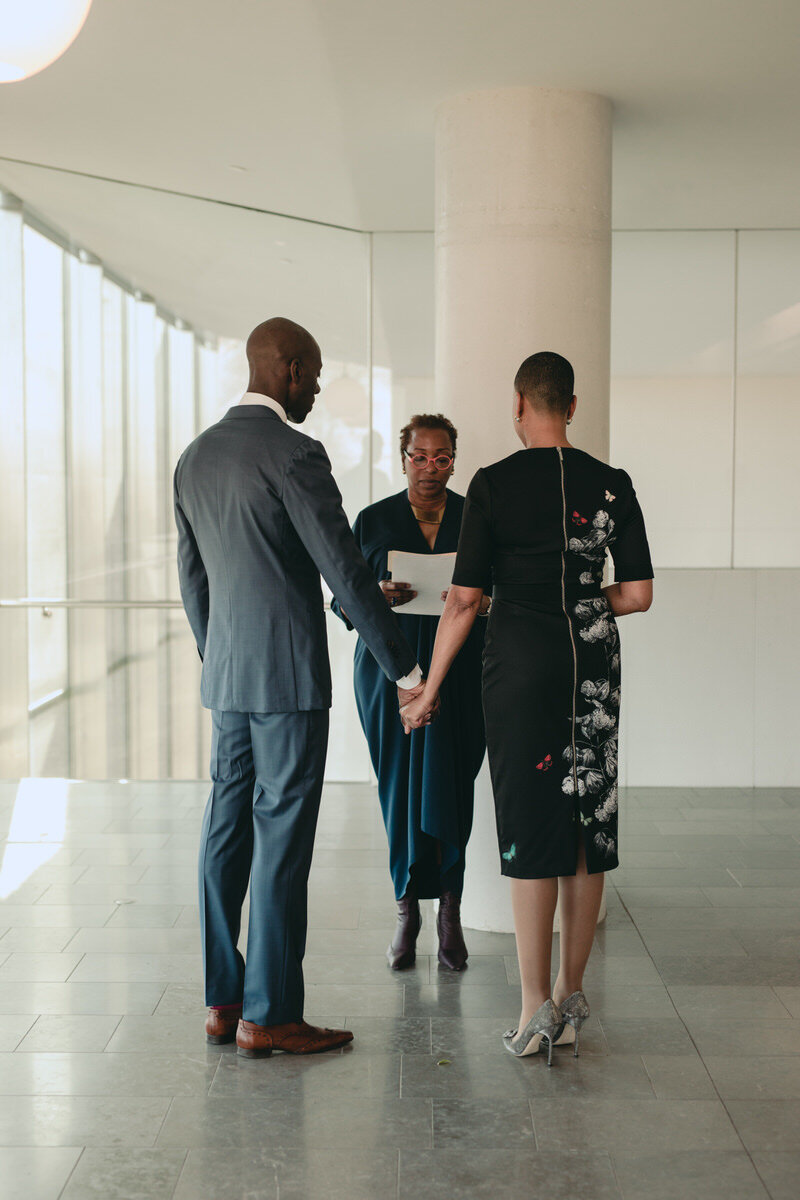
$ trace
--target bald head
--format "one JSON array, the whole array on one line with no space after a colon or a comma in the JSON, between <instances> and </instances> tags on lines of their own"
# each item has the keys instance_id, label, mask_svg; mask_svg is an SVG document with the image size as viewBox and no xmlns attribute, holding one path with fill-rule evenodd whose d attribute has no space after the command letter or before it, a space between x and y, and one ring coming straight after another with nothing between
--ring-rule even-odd
<instances>
[{"instance_id":1,"label":"bald head","mask_svg":"<svg viewBox=\"0 0 800 1200\"><path fill-rule=\"evenodd\" d=\"M322 365L320 349L316 341L305 328L287 318L277 317L260 323L249 335L246 345L246 351L250 372L249 390L267 395L282 405L293 422L301 423L309 413L319 390L318 379Z\"/></svg>"}]
</instances>

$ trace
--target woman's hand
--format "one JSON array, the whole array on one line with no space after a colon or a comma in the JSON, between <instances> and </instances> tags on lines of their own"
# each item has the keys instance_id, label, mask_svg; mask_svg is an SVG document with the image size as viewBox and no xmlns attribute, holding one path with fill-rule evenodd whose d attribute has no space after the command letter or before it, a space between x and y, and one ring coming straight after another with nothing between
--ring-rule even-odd
<instances>
[{"instance_id":1,"label":"woman's hand","mask_svg":"<svg viewBox=\"0 0 800 1200\"><path fill-rule=\"evenodd\" d=\"M431 723L439 713L440 701L438 693L432 696L424 692L400 709L400 714L406 735L413 730L421 728Z\"/></svg>"},{"instance_id":2,"label":"woman's hand","mask_svg":"<svg viewBox=\"0 0 800 1200\"><path fill-rule=\"evenodd\" d=\"M379 585L390 607L396 607L407 603L417 596L417 592L413 589L409 583L390 580L381 580Z\"/></svg>"}]
</instances>

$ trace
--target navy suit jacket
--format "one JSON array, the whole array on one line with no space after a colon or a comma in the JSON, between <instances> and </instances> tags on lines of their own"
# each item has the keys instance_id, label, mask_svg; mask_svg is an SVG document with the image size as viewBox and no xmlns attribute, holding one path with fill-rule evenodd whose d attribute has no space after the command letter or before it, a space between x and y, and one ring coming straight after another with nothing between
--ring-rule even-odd
<instances>
[{"instance_id":1,"label":"navy suit jacket","mask_svg":"<svg viewBox=\"0 0 800 1200\"><path fill-rule=\"evenodd\" d=\"M178 568L182 599L203 661L201 699L204 707L239 712L288 712L327 708L331 702L331 681L320 573L390 680L409 674L417 663L351 533L323 445L282 421L278 414L262 405L236 405L220 421L199 435L182 454L174 474L174 503L178 534Z\"/></svg>"}]
</instances>

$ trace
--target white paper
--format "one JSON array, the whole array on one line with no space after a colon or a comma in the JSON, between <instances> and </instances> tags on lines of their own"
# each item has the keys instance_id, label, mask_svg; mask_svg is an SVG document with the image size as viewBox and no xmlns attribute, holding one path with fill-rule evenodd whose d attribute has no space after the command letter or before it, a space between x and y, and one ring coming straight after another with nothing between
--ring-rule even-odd
<instances>
[{"instance_id":1,"label":"white paper","mask_svg":"<svg viewBox=\"0 0 800 1200\"><path fill-rule=\"evenodd\" d=\"M394 609L399 614L406 614L441 616L444 606L441 596L442 591L450 587L456 557L456 553L422 554L393 550L388 553L388 568L394 581L408 583L418 594L413 600Z\"/></svg>"}]
</instances>

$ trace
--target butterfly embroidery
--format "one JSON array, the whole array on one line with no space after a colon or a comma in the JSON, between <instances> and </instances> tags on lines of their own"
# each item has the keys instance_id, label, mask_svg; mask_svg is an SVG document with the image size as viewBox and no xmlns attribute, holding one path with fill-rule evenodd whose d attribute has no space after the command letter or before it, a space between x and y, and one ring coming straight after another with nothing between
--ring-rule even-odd
<instances>
[{"instance_id":1,"label":"butterfly embroidery","mask_svg":"<svg viewBox=\"0 0 800 1200\"><path fill-rule=\"evenodd\" d=\"M516 845L512 844L510 848L507 852L503 852L502 857L504 860L509 862L513 860L516 856Z\"/></svg>"},{"instance_id":2,"label":"butterfly embroidery","mask_svg":"<svg viewBox=\"0 0 800 1200\"><path fill-rule=\"evenodd\" d=\"M552 758L549 753L542 761L537 764L537 769L543 771L549 770L552 764Z\"/></svg>"},{"instance_id":3,"label":"butterfly embroidery","mask_svg":"<svg viewBox=\"0 0 800 1200\"><path fill-rule=\"evenodd\" d=\"M616 496L608 491L607 489L605 492L605 497L606 501L610 502L615 500Z\"/></svg>"},{"instance_id":4,"label":"butterfly embroidery","mask_svg":"<svg viewBox=\"0 0 800 1200\"><path fill-rule=\"evenodd\" d=\"M572 520L574 524L579 525L583 525L587 523L587 518L583 517L575 510L572 515Z\"/></svg>"}]
</instances>

